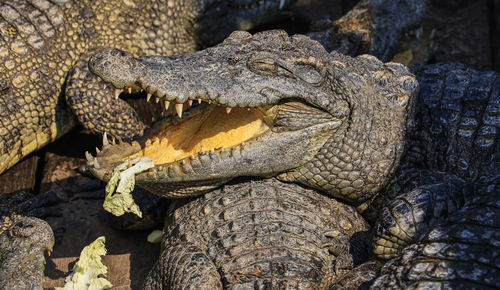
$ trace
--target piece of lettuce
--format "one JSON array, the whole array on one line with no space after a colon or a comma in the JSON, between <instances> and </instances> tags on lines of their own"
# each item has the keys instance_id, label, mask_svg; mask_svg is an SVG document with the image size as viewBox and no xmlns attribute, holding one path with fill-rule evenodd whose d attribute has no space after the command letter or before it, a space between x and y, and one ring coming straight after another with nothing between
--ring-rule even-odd
<instances>
[{"instance_id":1,"label":"piece of lettuce","mask_svg":"<svg viewBox=\"0 0 500 290\"><path fill-rule=\"evenodd\" d=\"M105 237L101 236L89 245L84 248L81 253L78 262L74 265L72 273L65 279L66 283L64 287L56 287L56 290L82 290L86 289L90 290L105 289L109 289L113 286L107 279L98 276L107 274L107 267L101 262L101 256L106 255L105 241Z\"/></svg>"},{"instance_id":2,"label":"piece of lettuce","mask_svg":"<svg viewBox=\"0 0 500 290\"><path fill-rule=\"evenodd\" d=\"M103 206L105 210L117 216L121 216L125 213L133 213L142 218L142 213L138 205L134 201L131 193L135 185L135 175L154 167L154 163L149 157L143 157L128 161L123 163L116 167L109 181L106 186L106 194Z\"/></svg>"}]
</instances>

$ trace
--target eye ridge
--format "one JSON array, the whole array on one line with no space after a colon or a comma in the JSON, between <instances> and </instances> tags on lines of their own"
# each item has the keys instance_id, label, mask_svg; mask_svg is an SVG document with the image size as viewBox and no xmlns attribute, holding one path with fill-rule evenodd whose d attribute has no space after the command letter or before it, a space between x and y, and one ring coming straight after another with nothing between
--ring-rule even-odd
<instances>
[{"instance_id":1,"label":"eye ridge","mask_svg":"<svg viewBox=\"0 0 500 290\"><path fill-rule=\"evenodd\" d=\"M276 62L272 59L268 58L263 58L259 59L255 59L250 61L249 65L249 69L254 72L257 73L265 74L269 75L273 75L275 74L277 70L277 66Z\"/></svg>"}]
</instances>

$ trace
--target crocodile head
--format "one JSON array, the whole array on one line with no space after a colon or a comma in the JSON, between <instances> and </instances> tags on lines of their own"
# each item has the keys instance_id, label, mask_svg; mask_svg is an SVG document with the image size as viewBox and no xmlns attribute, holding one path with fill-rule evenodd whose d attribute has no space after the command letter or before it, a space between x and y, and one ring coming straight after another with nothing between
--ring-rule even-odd
<instances>
[{"instance_id":1,"label":"crocodile head","mask_svg":"<svg viewBox=\"0 0 500 290\"><path fill-rule=\"evenodd\" d=\"M404 136L418 85L415 79L404 66L396 64L384 64L372 57L366 56L353 58L333 52L329 54L315 41L300 35L289 37L284 31L268 31L252 35L246 32L235 32L220 45L189 55L170 57L149 57L137 58L118 50L109 50L91 59L89 66L94 73L121 90L146 91L148 100L153 99L173 112L172 116L159 121L142 136L131 142L105 146L89 164L94 175L104 180L108 180L114 167L125 161L146 155L154 161L155 167L135 176L137 184L157 194L169 197L199 194L238 176L276 176L282 180L299 182L354 203L363 202L386 183L402 152Z\"/></svg>"},{"instance_id":2,"label":"crocodile head","mask_svg":"<svg viewBox=\"0 0 500 290\"><path fill-rule=\"evenodd\" d=\"M54 245L54 236L51 228L48 223L38 218L21 216L16 214L0 217L0 274L0 287L3 289L41 289L45 262L44 252L46 251L50 254Z\"/></svg>"}]
</instances>

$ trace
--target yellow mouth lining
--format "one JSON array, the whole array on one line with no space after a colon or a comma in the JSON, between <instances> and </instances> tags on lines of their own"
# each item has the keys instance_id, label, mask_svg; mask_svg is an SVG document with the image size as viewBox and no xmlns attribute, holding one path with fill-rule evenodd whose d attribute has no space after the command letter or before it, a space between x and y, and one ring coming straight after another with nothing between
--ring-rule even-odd
<instances>
[{"instance_id":1,"label":"yellow mouth lining","mask_svg":"<svg viewBox=\"0 0 500 290\"><path fill-rule=\"evenodd\" d=\"M226 113L226 108L213 105L192 116L188 116L179 123L169 125L161 130L160 132L146 141L146 147L135 154L128 156L127 161L140 157L146 156L152 159L155 164L163 164L172 162L183 159L199 152L208 151L212 149L227 148L235 146L244 142L255 138L261 135L270 129L271 123L265 111L261 109L233 108L230 113Z\"/></svg>"}]
</instances>

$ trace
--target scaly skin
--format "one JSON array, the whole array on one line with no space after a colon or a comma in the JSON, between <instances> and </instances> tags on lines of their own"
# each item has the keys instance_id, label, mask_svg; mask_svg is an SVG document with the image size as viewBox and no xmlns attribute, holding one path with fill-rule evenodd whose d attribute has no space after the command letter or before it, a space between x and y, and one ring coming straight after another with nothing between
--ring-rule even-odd
<instances>
[{"instance_id":1,"label":"scaly skin","mask_svg":"<svg viewBox=\"0 0 500 290\"><path fill-rule=\"evenodd\" d=\"M145 282L145 289L178 289L182 288L203 289L326 289L342 274L353 268L353 259L358 261L366 258L367 251L366 242L369 226L353 207L343 204L309 189L294 184L284 183L273 179L246 182L225 186L201 197L179 206L168 215L164 229L164 236L161 255Z\"/></svg>"},{"instance_id":2,"label":"scaly skin","mask_svg":"<svg viewBox=\"0 0 500 290\"><path fill-rule=\"evenodd\" d=\"M407 124L418 87L415 79L404 66L392 63L384 64L370 56L352 58L333 52L329 54L316 42L304 36L289 37L283 31L271 31L251 35L245 32L235 32L220 45L195 54L172 58L150 57L136 59L129 55L116 50L107 51L93 58L89 64L92 70L118 88L130 88L134 91L145 89L165 101L179 104L200 98L239 111L238 107L265 107L266 117L272 128L258 137L232 147L196 153L192 156L166 164L158 164L153 168L136 176L136 183L156 194L168 197L179 197L201 194L237 176L266 176L277 175L280 180L299 182L355 204L360 204L369 199L385 185L399 161L402 152ZM146 145L148 134L136 142L105 146L97 156L96 163L92 159L88 164L98 164L92 168L95 175L103 179L108 179L114 167ZM214 104L207 109L218 108ZM376 102L378 106L369 105Z\"/></svg>"},{"instance_id":3,"label":"scaly skin","mask_svg":"<svg viewBox=\"0 0 500 290\"><path fill-rule=\"evenodd\" d=\"M2 217L2 223L0 227L0 288L5 289L42 289L42 283L45 260L43 251L51 251L54 244L54 236L51 228L46 222L37 218L20 216L16 214L5 216Z\"/></svg>"},{"instance_id":4,"label":"scaly skin","mask_svg":"<svg viewBox=\"0 0 500 290\"><path fill-rule=\"evenodd\" d=\"M167 100L181 103L190 98L200 98L229 107L270 106L275 109L270 115L273 129L243 146L199 154L168 164L157 164L153 170L137 175L136 183L164 196L188 195L205 191L238 175L264 176L275 175L284 181L297 181L353 203L362 211L372 206L381 213L375 228L375 255L382 259L397 257L406 246L418 242L441 221L453 221L454 215L473 207L488 210L479 201L488 196L499 196L499 148L498 137L499 127L500 79L497 73L477 71L461 64L438 64L415 69L422 90L418 95L415 80L403 65L383 64L373 57L363 56L352 59L334 52L329 54L315 42L303 36L289 37L280 32L273 31L253 35L241 32L234 33L221 45L183 58L165 58L157 57L137 59L116 51L105 52L91 61L91 69L118 88L145 89ZM92 172L105 180L109 170L146 144L145 138L134 143L106 147L90 164L98 162ZM370 201L392 176L397 168L397 174L371 206ZM295 105L296 111L289 112L291 96L307 106ZM198 63L201 69L184 71L184 63ZM336 125L320 130L319 123ZM315 124L304 129L297 124ZM328 138L317 140L325 131ZM498 255L498 249L491 248L493 255ZM400 161L404 146L407 151ZM363 188L357 189L354 184L362 184ZM195 182L206 183L197 188ZM471 261L480 262L477 255ZM179 82L190 84L184 88ZM442 277L443 284L450 277ZM492 218L498 218L494 211Z\"/></svg>"},{"instance_id":5,"label":"scaly skin","mask_svg":"<svg viewBox=\"0 0 500 290\"><path fill-rule=\"evenodd\" d=\"M383 61L388 61L392 59L404 34L415 30L420 27L422 18L426 8L426 0L395 0L391 1L379 0L362 0L357 4L345 15L332 23L327 29L317 32L309 33L310 37L319 41L329 50L336 50L341 53L354 56L366 53L375 56Z\"/></svg>"},{"instance_id":6,"label":"scaly skin","mask_svg":"<svg viewBox=\"0 0 500 290\"><path fill-rule=\"evenodd\" d=\"M407 151L392 182L384 191L374 206L380 208L386 206L380 214L376 237L377 242L376 253L385 258L395 257L405 245L417 240L419 236L435 223L452 214L462 207L485 195L498 195L500 159L498 136L500 131L500 78L498 73L487 71L479 71L462 64L445 63L420 67L414 70L420 83L421 90L417 103L413 129L407 140Z\"/></svg>"},{"instance_id":7,"label":"scaly skin","mask_svg":"<svg viewBox=\"0 0 500 290\"><path fill-rule=\"evenodd\" d=\"M170 55L195 51L204 40L219 41L236 28L247 29L272 15L289 1L267 1L259 8L258 1L222 1L200 0L182 1L178 0L150 1L119 0L103 1L74 1L66 0L51 2L44 0L3 1L0 8L0 174L32 151L39 149L68 131L75 123L75 118L68 108L64 99L65 95L80 121L88 128L100 133L107 132L116 137L131 138L130 130L142 130L144 126L130 109L126 109L122 100L114 100L112 90L88 72L86 59L100 48L118 48L128 51L136 56L158 54ZM223 27L213 24L220 23L220 18L226 19ZM62 89L66 81L66 92Z\"/></svg>"},{"instance_id":8,"label":"scaly skin","mask_svg":"<svg viewBox=\"0 0 500 290\"><path fill-rule=\"evenodd\" d=\"M381 271L381 275L372 286L373 289L491 289L498 289L500 285L498 278L500 274L500 268L498 261L500 254L500 225L499 221L500 211L499 191L473 204L467 206L457 211L447 220L433 227L416 242L403 250L403 255L387 262Z\"/></svg>"},{"instance_id":9,"label":"scaly skin","mask_svg":"<svg viewBox=\"0 0 500 290\"><path fill-rule=\"evenodd\" d=\"M45 262L44 251L48 251L49 255L54 243L54 235L48 223L40 219L47 216L52 216L60 214L60 210L56 207L52 207L63 200L62 196L52 192L36 195L26 192L21 192L12 194L0 194L0 289L42 289L42 282Z\"/></svg>"}]
</instances>

